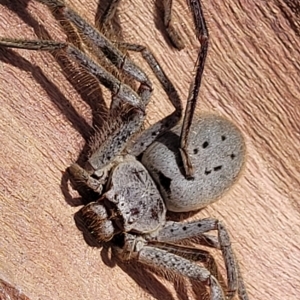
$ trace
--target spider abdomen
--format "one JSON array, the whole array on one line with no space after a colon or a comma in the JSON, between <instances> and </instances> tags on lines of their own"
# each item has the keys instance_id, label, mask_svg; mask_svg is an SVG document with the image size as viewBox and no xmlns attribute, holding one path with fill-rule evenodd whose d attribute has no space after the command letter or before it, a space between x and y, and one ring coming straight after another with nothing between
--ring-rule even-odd
<instances>
[{"instance_id":1,"label":"spider abdomen","mask_svg":"<svg viewBox=\"0 0 300 300\"><path fill-rule=\"evenodd\" d=\"M245 160L245 146L243 136L237 127L228 120L216 115L207 115L200 116L193 124L189 136L190 141L188 150L195 173L194 179L190 180L185 178L179 150L180 144L180 135L181 125L177 126L157 139L143 154L142 161L157 184L163 197L168 210L176 212L185 212L199 209L219 199L224 193L237 180Z\"/></svg>"}]
</instances>

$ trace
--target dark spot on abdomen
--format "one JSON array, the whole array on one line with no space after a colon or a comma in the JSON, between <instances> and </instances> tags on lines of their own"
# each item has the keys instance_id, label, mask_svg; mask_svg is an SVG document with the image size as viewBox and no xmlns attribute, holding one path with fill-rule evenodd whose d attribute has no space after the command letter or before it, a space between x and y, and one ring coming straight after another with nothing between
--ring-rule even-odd
<instances>
[{"instance_id":1,"label":"dark spot on abdomen","mask_svg":"<svg viewBox=\"0 0 300 300\"><path fill-rule=\"evenodd\" d=\"M164 175L162 172L157 173L159 174L159 181L161 185L165 190L169 195L171 192L170 188L171 182L172 180Z\"/></svg>"}]
</instances>

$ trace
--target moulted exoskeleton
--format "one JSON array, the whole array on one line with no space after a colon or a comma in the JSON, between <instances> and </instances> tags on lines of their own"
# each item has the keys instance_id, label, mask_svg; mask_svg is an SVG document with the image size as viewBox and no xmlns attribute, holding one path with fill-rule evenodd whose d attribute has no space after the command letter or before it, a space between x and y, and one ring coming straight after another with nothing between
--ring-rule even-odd
<instances>
[{"instance_id":1,"label":"moulted exoskeleton","mask_svg":"<svg viewBox=\"0 0 300 300\"><path fill-rule=\"evenodd\" d=\"M147 265L171 271L194 280L198 280L209 287L212 300L232 298L238 291L239 299L248 299L241 275L231 245L229 236L225 227L220 221L210 218L189 222L166 221L166 211L185 212L197 210L219 199L232 185L238 177L243 165L245 156L245 147L243 137L235 125L220 116L207 114L193 117L200 86L208 45L208 34L201 8L200 1L188 1L193 17L197 36L201 44L196 66L196 73L194 81L191 86L183 120L182 121L183 107L176 90L150 51L143 46L121 42L113 43L70 8L62 0L37 0L50 8L58 11L64 20L69 23L81 38L81 42L86 44L127 76L139 82L139 88L135 91L115 77L107 68L90 58L89 54L70 43L47 40L16 40L0 38L0 46L33 50L54 51L60 50L98 79L113 95L108 119L101 129L95 129L95 134L90 143L90 152L84 166L74 164L68 168L71 183L83 198L83 202L87 203L75 216L78 226L98 243L110 242L115 254L123 260L137 260ZM128 51L140 52L159 80L176 111L145 130L141 131L145 116L145 110L150 98L153 88L151 83L144 71L119 50L119 46ZM214 273L216 267L206 268L207 263L214 264L212 256L205 250L183 246L180 242L196 237L199 242L222 251L227 273L227 289L223 290ZM171 23L171 9L172 1L164 0L165 15L164 21L170 38L175 46L180 49L184 46ZM111 1L100 23L105 24L115 12L119 1ZM206 233L213 230L217 230L217 237Z\"/></svg>"}]
</instances>

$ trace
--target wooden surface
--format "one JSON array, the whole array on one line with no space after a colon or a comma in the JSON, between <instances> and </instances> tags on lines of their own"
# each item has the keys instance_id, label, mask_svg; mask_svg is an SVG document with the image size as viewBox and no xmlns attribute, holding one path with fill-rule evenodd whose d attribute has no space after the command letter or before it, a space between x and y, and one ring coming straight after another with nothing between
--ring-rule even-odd
<instances>
[{"instance_id":1,"label":"wooden surface","mask_svg":"<svg viewBox=\"0 0 300 300\"><path fill-rule=\"evenodd\" d=\"M210 47L199 101L198 110L214 112L225 116L235 122L243 132L247 143L247 164L243 175L237 184L223 199L200 212L196 217L217 217L227 225L251 299L298 299L300 287L299 264L300 225L299 216L300 147L299 28L299 7L296 2L289 7L282 1L262 1L256 5L249 1L221 1L211 0L203 3L210 34ZM63 75L53 56L47 53L0 50L0 158L0 278L15 287L14 300L20 292L33 299L186 299L183 287L151 274L140 266L121 266L111 263L105 252L88 246L73 221L73 214L79 209L68 204L60 186L64 170L77 159L84 145L92 124L90 108ZM177 87L182 99L186 99L198 48L185 0L176 0L174 9L177 25L184 37L186 48L179 53L170 47L163 33L159 1L122 0L119 19L125 40L149 46ZM46 28L53 39L64 40L64 36L48 11L41 5L33 1L16 1L0 0L0 36L36 38ZM148 112L150 124L172 110L165 95L154 78L155 91ZM97 6L96 1L74 1L68 2L92 23ZM3 291L0 299L8 299Z\"/></svg>"}]
</instances>

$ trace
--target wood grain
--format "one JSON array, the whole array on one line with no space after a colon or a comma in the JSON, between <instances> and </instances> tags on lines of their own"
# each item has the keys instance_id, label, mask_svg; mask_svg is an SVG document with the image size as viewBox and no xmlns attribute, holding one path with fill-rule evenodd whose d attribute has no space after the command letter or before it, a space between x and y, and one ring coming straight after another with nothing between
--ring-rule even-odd
<instances>
[{"instance_id":1,"label":"wood grain","mask_svg":"<svg viewBox=\"0 0 300 300\"><path fill-rule=\"evenodd\" d=\"M262 1L256 4L250 1L222 1L210 0L203 3L210 34L210 47L197 111L209 111L223 115L236 123L243 132L247 143L247 164L243 175L234 188L219 201L192 217L217 217L225 223L231 235L234 249L240 262L250 299L298 299L300 287L299 264L300 225L299 218L300 145L299 30L299 3L295 1ZM68 205L60 187L64 169L77 159L88 137L93 121L90 107L96 100L93 95L88 100L86 90L82 97L64 76L54 57L47 53L40 53L23 50L0 50L0 155L1 159L0 172L0 277L31 299L186 299L184 287L152 274L140 266L114 265L105 251L89 247L74 224L73 215L79 208ZM176 0L174 10L178 28L184 36L186 48L179 52L170 47L163 31L160 1L123 0L119 12L119 20L124 40L149 46L177 88L182 99L186 99L198 48L186 1ZM64 40L65 36L49 12L41 5L33 1L16 1L0 0L0 36L35 38L46 29L55 40ZM148 123L153 123L172 109L157 81L151 76L156 88L148 111ZM92 23L97 7L96 1L75 1L66 1ZM147 69L140 57L137 61Z\"/></svg>"}]
</instances>

